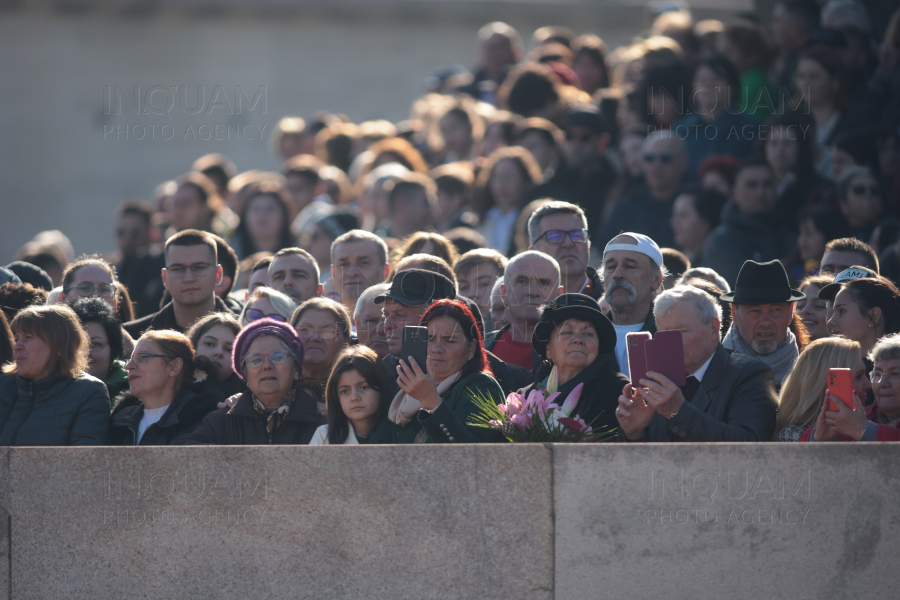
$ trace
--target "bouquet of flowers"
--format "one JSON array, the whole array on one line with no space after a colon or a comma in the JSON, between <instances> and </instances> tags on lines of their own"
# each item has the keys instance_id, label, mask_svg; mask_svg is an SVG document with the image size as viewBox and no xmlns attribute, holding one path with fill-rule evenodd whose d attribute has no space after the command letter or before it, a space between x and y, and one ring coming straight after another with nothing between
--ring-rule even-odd
<instances>
[{"instance_id":1,"label":"bouquet of flowers","mask_svg":"<svg viewBox=\"0 0 900 600\"><path fill-rule=\"evenodd\" d=\"M572 414L578 404L583 388L583 383L576 386L560 404L560 393L556 391L558 387L557 371L554 367L547 382L546 388L547 396L539 389L532 390L526 397L517 393L509 393L504 404L495 405L489 398L477 396L472 399L477 411L468 423L474 426L497 429L511 442L525 443L574 442L591 442L606 441L614 436L614 431L601 431L595 430L579 416Z\"/></svg>"}]
</instances>

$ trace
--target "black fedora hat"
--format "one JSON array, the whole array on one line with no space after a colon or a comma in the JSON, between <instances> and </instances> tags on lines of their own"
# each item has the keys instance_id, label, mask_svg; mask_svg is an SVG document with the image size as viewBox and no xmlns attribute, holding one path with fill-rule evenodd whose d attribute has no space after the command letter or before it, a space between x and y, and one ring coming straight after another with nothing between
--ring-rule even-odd
<instances>
[{"instance_id":1,"label":"black fedora hat","mask_svg":"<svg viewBox=\"0 0 900 600\"><path fill-rule=\"evenodd\" d=\"M387 293L377 296L374 300L376 304L382 303L388 298L406 306L422 305L436 300L456 297L456 292L452 280L439 273L418 269L410 269L396 273L391 283L391 287Z\"/></svg>"},{"instance_id":2,"label":"black fedora hat","mask_svg":"<svg viewBox=\"0 0 900 600\"><path fill-rule=\"evenodd\" d=\"M721 301L737 304L757 305L799 301L806 298L804 293L791 288L788 276L781 262L776 260L760 263L748 259L742 266L737 279L734 291L724 294L720 297Z\"/></svg>"},{"instance_id":3,"label":"black fedora hat","mask_svg":"<svg viewBox=\"0 0 900 600\"><path fill-rule=\"evenodd\" d=\"M541 319L534 329L532 340L534 348L542 358L546 359L546 347L554 328L568 319L574 318L592 323L597 331L599 343L599 353L604 354L615 350L617 337L615 329L607 317L603 314L597 301L587 295L576 293L568 293L560 296L541 308Z\"/></svg>"}]
</instances>

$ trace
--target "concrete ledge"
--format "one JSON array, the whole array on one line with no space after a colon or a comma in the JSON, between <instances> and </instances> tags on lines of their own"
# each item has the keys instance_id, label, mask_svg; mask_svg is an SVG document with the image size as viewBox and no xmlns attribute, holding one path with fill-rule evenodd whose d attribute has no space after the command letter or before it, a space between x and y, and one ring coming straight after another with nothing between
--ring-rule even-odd
<instances>
[{"instance_id":1,"label":"concrete ledge","mask_svg":"<svg viewBox=\"0 0 900 600\"><path fill-rule=\"evenodd\" d=\"M12 518L9 532L0 518L0 554L11 547L11 556L0 557L0 599L243 599L247 598L392 599L403 598L537 600L609 597L842 598L888 597L893 589L900 519L900 446L893 444L712 444L708 445L389 446L361 447L2 448L0 459L0 507Z\"/></svg>"}]
</instances>

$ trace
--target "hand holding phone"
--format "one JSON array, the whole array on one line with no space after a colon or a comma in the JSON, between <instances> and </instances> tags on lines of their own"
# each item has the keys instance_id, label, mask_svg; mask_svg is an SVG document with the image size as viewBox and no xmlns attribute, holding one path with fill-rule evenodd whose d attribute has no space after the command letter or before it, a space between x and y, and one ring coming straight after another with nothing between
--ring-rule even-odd
<instances>
[{"instance_id":1,"label":"hand holding phone","mask_svg":"<svg viewBox=\"0 0 900 600\"><path fill-rule=\"evenodd\" d=\"M841 400L850 410L854 409L852 380L853 376L851 369L841 368L833 368L828 370L827 379L827 391ZM829 400L829 411L834 412L838 412L838 408L833 401Z\"/></svg>"},{"instance_id":2,"label":"hand holding phone","mask_svg":"<svg viewBox=\"0 0 900 600\"><path fill-rule=\"evenodd\" d=\"M413 326L404 326L402 333L401 359L405 361L409 361L411 356L423 372L427 373L426 363L427 355L428 333L427 327Z\"/></svg>"},{"instance_id":3,"label":"hand holding phone","mask_svg":"<svg viewBox=\"0 0 900 600\"><path fill-rule=\"evenodd\" d=\"M647 368L647 361L645 349L645 344L652 339L652 335L648 332L634 332L626 334L626 345L630 379L634 388L639 387L638 382L646 376Z\"/></svg>"}]
</instances>

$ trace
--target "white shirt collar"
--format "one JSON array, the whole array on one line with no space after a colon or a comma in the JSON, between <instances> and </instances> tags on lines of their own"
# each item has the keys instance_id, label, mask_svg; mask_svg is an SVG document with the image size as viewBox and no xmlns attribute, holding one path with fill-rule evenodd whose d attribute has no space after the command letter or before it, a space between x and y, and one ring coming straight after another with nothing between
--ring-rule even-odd
<instances>
[{"instance_id":1,"label":"white shirt collar","mask_svg":"<svg viewBox=\"0 0 900 600\"><path fill-rule=\"evenodd\" d=\"M702 379L710 364L712 359L715 354L715 351L704 364L693 373L690 375L695 377L698 381L702 381Z\"/></svg>"}]
</instances>

